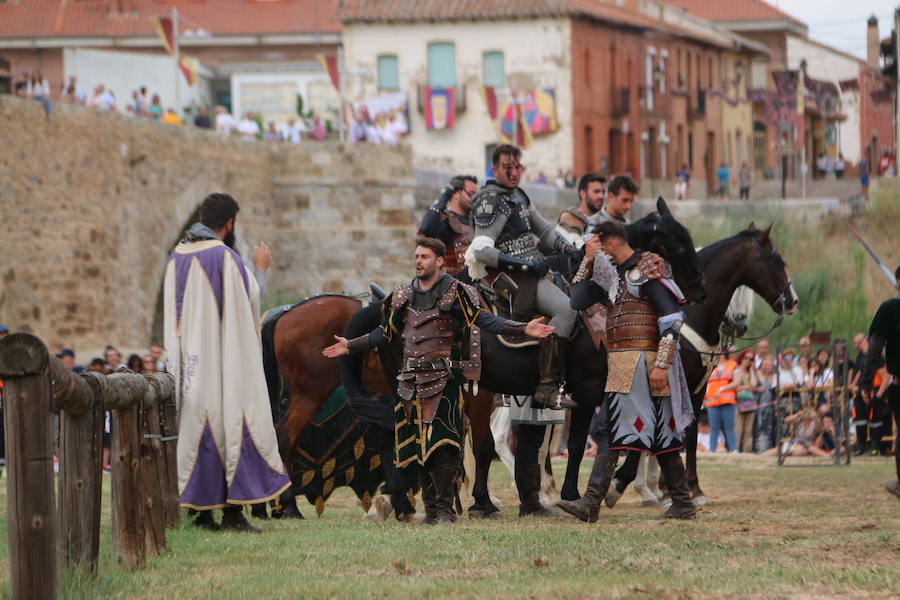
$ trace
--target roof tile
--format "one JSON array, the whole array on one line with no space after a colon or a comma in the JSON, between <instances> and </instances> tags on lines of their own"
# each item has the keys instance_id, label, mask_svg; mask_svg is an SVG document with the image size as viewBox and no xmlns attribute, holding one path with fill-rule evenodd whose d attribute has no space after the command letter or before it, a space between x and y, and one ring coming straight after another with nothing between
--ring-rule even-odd
<instances>
[{"instance_id":1,"label":"roof tile","mask_svg":"<svg viewBox=\"0 0 900 600\"><path fill-rule=\"evenodd\" d=\"M336 0L200 0L173 2L154 0L86 1L28 0L20 3L0 3L0 37L89 36L136 36L157 35L150 18L169 14L173 6L178 8L181 31L202 29L214 35L297 33L339 33L342 29L341 24L335 17ZM120 3L131 6L132 12L117 14L110 8Z\"/></svg>"}]
</instances>

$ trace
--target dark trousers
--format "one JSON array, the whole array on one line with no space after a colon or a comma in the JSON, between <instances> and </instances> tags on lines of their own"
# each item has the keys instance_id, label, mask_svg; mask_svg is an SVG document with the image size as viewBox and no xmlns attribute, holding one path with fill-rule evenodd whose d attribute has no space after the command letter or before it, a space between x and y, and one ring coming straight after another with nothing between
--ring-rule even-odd
<instances>
[{"instance_id":1,"label":"dark trousers","mask_svg":"<svg viewBox=\"0 0 900 600\"><path fill-rule=\"evenodd\" d=\"M740 187L739 195L740 199L745 199L749 200L749 194L750 188L748 187Z\"/></svg>"}]
</instances>

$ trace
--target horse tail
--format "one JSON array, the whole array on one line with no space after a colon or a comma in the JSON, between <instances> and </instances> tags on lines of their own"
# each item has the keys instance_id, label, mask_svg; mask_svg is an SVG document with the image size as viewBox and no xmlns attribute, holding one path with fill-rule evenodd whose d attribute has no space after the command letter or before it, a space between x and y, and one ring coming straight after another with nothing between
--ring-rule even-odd
<instances>
[{"instance_id":1,"label":"horse tail","mask_svg":"<svg viewBox=\"0 0 900 600\"><path fill-rule=\"evenodd\" d=\"M273 420L276 425L284 417L284 408L281 401L283 386L283 382L279 370L274 345L274 338L276 326L281 317L294 307L289 305L275 308L267 312L262 319L261 332L262 355L264 372L266 380L268 393Z\"/></svg>"},{"instance_id":2,"label":"horse tail","mask_svg":"<svg viewBox=\"0 0 900 600\"><path fill-rule=\"evenodd\" d=\"M341 382L347 397L348 405L361 421L374 425L383 430L393 431L395 421L393 407L382 402L380 398L366 390L363 385L363 375L364 355L360 353L341 356L339 360ZM376 328L381 322L381 302L370 304L364 307L351 318L344 332L344 337L351 339L364 335Z\"/></svg>"}]
</instances>

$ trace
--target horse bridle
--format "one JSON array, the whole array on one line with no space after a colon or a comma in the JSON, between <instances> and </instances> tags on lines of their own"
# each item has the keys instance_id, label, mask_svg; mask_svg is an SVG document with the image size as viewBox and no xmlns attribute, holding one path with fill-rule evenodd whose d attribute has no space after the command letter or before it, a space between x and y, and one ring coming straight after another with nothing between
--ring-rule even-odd
<instances>
[{"instance_id":1,"label":"horse bridle","mask_svg":"<svg viewBox=\"0 0 900 600\"><path fill-rule=\"evenodd\" d=\"M751 348L755 343L769 335L773 331L782 324L785 316L786 306L786 294L792 287L792 280L788 277L786 283L779 291L777 295L777 304L770 303L773 309L776 309L778 314L772 325L764 332L758 336L752 337L724 337L719 342L724 345L728 342L741 341L751 342L742 348L729 351L711 352L702 351L694 348L694 351L701 355L710 356L718 356L741 352ZM776 256L777 252L773 245L770 256ZM767 259L766 262L770 267L771 265Z\"/></svg>"}]
</instances>

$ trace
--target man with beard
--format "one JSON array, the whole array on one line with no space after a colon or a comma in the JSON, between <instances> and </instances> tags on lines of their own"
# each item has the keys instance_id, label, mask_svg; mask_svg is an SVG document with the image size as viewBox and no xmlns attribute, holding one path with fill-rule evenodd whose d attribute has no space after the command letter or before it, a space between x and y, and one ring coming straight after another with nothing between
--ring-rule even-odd
<instances>
[{"instance_id":1,"label":"man with beard","mask_svg":"<svg viewBox=\"0 0 900 600\"><path fill-rule=\"evenodd\" d=\"M870 405L881 404L886 400L896 425L900 430L900 299L892 298L882 303L872 321L869 332L867 353L860 381L860 388L864 397ZM895 467L897 478L885 484L885 489L890 493L900 498L900 439L895 439L894 448ZM873 389L876 369L883 363L889 376L878 389ZM884 414L885 423L879 428L877 442L880 446L880 437L882 430L890 431L889 416ZM881 358L882 350L885 350L885 362ZM873 445L875 442L875 432L873 432ZM900 268L897 273L900 280Z\"/></svg>"},{"instance_id":2,"label":"man with beard","mask_svg":"<svg viewBox=\"0 0 900 600\"><path fill-rule=\"evenodd\" d=\"M472 197L477 193L477 178L469 175L458 175L453 177L424 216L417 235L439 239L444 243L446 250L443 272L454 275L464 268L464 255L474 236L474 230L469 219Z\"/></svg>"},{"instance_id":3,"label":"man with beard","mask_svg":"<svg viewBox=\"0 0 900 600\"><path fill-rule=\"evenodd\" d=\"M259 315L259 284L232 248L238 203L228 194L214 193L204 199L200 207L200 222L191 227L168 259L164 287L164 328L168 371L174 375L179 416L179 434L177 444L180 506L201 511L194 524L211 529L219 528L208 511L223 508L222 529L261 532L244 519L242 505L267 501L283 492L291 483L279 455L263 369L257 323Z\"/></svg>"},{"instance_id":4,"label":"man with beard","mask_svg":"<svg viewBox=\"0 0 900 600\"><path fill-rule=\"evenodd\" d=\"M566 346L576 320L576 312L570 308L567 295L545 277L550 269L544 254L566 254L576 266L581 262L584 252L573 245L542 217L523 190L518 187L524 168L521 163L521 149L505 143L494 150L492 160L496 180L489 180L473 200L471 213L476 234L465 259L473 279L483 278L493 284L502 273L508 273L518 286L512 317L518 320L528 319L536 312L549 316L556 333L541 340L539 347L539 384L532 397L532 407L538 409L560 404L560 385Z\"/></svg>"},{"instance_id":5,"label":"man with beard","mask_svg":"<svg viewBox=\"0 0 900 600\"><path fill-rule=\"evenodd\" d=\"M477 380L480 372L479 328L496 333L544 338L553 332L553 327L541 323L542 319L535 319L526 324L497 317L482 309L477 291L443 272L445 249L442 241L430 238L418 238L415 250L416 279L395 289L382 304L382 324L369 333L351 340L335 335L337 342L323 350L323 356L333 358L353 352L364 352L388 343L396 336L400 336L403 346L403 357L398 376L398 399L395 409L395 463L399 469L415 462L423 467L422 484L427 523L453 523L456 519L453 503L461 459L460 452L465 438L464 395L465 379Z\"/></svg>"},{"instance_id":6,"label":"man with beard","mask_svg":"<svg viewBox=\"0 0 900 600\"><path fill-rule=\"evenodd\" d=\"M602 209L604 201L606 178L601 175L590 173L581 177L578 183L578 189L579 205L562 211L558 219L557 227L570 242L579 247L584 245L583 236L589 224Z\"/></svg>"},{"instance_id":7,"label":"man with beard","mask_svg":"<svg viewBox=\"0 0 900 600\"><path fill-rule=\"evenodd\" d=\"M586 522L596 522L599 506L609 487L619 450L634 450L655 455L672 496L673 503L663 516L670 518L689 519L697 513L686 482L685 470L679 454L684 429L693 421L693 413L684 373L677 350L677 344L684 317L680 307L685 298L672 279L670 266L628 246L625 228L611 220L597 227L603 250L595 255L591 277L575 284L572 289L572 307L579 310L600 301L609 302L607 329L608 373L605 401L600 404L598 450L584 497L575 501L560 500L558 507Z\"/></svg>"}]
</instances>

